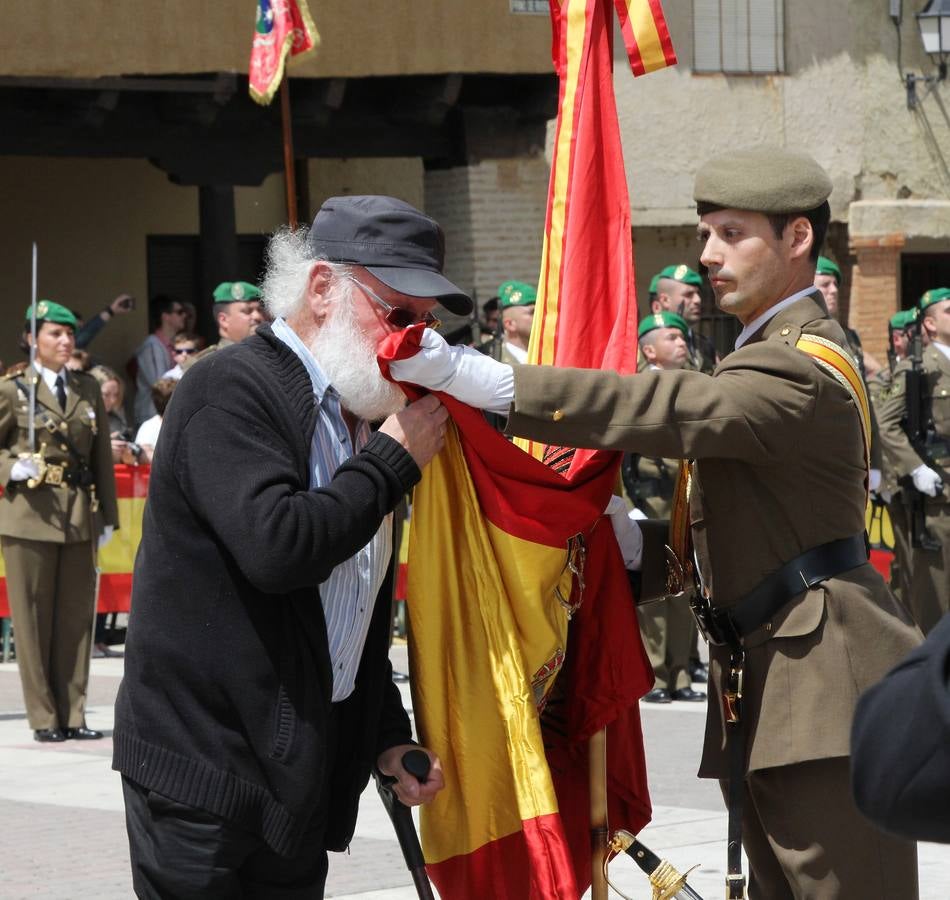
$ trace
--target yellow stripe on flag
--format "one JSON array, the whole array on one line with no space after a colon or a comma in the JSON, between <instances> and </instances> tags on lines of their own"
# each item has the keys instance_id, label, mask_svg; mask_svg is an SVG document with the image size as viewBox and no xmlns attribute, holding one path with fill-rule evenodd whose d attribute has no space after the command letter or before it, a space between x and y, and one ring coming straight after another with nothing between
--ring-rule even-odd
<instances>
[{"instance_id":1,"label":"yellow stripe on flag","mask_svg":"<svg viewBox=\"0 0 950 900\"><path fill-rule=\"evenodd\" d=\"M669 66L665 53L653 11L649 3L639 0L624 0L627 12L645 72L650 72Z\"/></svg>"},{"instance_id":2,"label":"yellow stripe on flag","mask_svg":"<svg viewBox=\"0 0 950 900\"><path fill-rule=\"evenodd\" d=\"M545 757L537 711L538 700L554 681L551 677L532 685L532 674L563 658L567 635L567 615L555 599L556 587L569 596L571 576L565 569L565 548L550 547L515 537L484 519L454 426L447 434L445 448L431 461L414 493L408 569L408 611L414 708L426 711L419 738L441 757L447 787L421 811L421 831L428 864L470 852L521 829L522 821L557 812L558 806ZM445 533L465 534L465 541L455 541L453 554L431 555L421 549L440 546ZM491 797L494 803L461 803L460 798Z\"/></svg>"}]
</instances>

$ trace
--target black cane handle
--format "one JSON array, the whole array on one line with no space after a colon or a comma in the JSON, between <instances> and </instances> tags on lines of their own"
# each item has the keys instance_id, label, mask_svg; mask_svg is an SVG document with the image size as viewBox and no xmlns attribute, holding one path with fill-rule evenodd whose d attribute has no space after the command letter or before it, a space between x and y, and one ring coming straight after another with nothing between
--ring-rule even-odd
<instances>
[{"instance_id":1,"label":"black cane handle","mask_svg":"<svg viewBox=\"0 0 950 900\"><path fill-rule=\"evenodd\" d=\"M421 783L426 783L431 767L431 762L429 757L424 751L415 749L407 751L402 757L401 760L403 767Z\"/></svg>"}]
</instances>

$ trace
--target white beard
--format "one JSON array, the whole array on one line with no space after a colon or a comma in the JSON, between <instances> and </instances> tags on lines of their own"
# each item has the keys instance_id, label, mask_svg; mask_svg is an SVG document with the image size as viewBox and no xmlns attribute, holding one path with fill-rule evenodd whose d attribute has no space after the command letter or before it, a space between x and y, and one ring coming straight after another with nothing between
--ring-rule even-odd
<instances>
[{"instance_id":1,"label":"white beard","mask_svg":"<svg viewBox=\"0 0 950 900\"><path fill-rule=\"evenodd\" d=\"M354 415L369 422L381 421L406 406L406 397L399 387L383 378L376 359L376 349L360 329L351 304L351 298L345 294L335 301L331 314L310 343L310 349L332 385L340 395L342 406Z\"/></svg>"}]
</instances>

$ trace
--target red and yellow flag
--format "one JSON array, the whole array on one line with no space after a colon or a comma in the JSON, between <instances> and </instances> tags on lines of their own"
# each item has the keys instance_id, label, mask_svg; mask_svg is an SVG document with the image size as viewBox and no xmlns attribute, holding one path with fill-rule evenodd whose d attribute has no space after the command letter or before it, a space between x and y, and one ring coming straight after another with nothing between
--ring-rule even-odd
<instances>
[{"instance_id":1,"label":"red and yellow flag","mask_svg":"<svg viewBox=\"0 0 950 900\"><path fill-rule=\"evenodd\" d=\"M258 0L256 21L249 66L249 92L252 99L265 106L270 103L283 78L285 63L288 54L293 57L310 51L318 46L320 38L309 12L306 0Z\"/></svg>"},{"instance_id":2,"label":"red and yellow flag","mask_svg":"<svg viewBox=\"0 0 950 900\"><path fill-rule=\"evenodd\" d=\"M100 571L97 612L129 612L132 575L135 557L141 537L141 528L151 466L131 466L120 464L114 467L115 475L119 526L109 543L98 553L98 564ZM8 618L10 614L3 559L0 555L0 618Z\"/></svg>"},{"instance_id":3,"label":"red and yellow flag","mask_svg":"<svg viewBox=\"0 0 950 900\"><path fill-rule=\"evenodd\" d=\"M493 431L478 412L442 396L454 422L442 453L429 466L414 493L409 550L407 604L414 706L420 739L442 757L447 789L421 811L422 842L429 873L443 897L455 900L576 900L590 882L586 739L607 726L609 806L612 826L637 831L649 820L650 810L637 702L653 683L624 569L609 521L602 514L616 481L620 454L577 450L564 474L541 462L544 446L520 448ZM635 371L637 314L634 292L631 221L613 90L611 0L551 0L555 65L561 82L539 289L528 359L535 363ZM655 0L617 0L635 72L649 71L675 61L660 7ZM415 353L419 328L393 335L380 354L381 363Z\"/></svg>"}]
</instances>

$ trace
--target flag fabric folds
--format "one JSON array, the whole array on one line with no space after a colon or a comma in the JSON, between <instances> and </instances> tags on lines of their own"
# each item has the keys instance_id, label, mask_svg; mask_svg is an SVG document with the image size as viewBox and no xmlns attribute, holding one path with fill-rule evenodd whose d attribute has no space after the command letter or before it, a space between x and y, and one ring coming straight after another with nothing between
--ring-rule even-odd
<instances>
[{"instance_id":1,"label":"flag fabric folds","mask_svg":"<svg viewBox=\"0 0 950 900\"><path fill-rule=\"evenodd\" d=\"M591 882L586 741L606 726L610 825L637 832L651 817L637 701L653 685L627 577L608 519L601 515L617 481L620 454L588 450L568 451L508 442L487 425L479 412L442 396L454 422L444 449L428 467L414 492L409 547L407 603L414 712L421 740L442 758L447 788L420 812L422 843L430 876L445 900L576 900ZM537 300L528 363L635 371L637 326L630 213L613 89L613 0L550 0L560 94ZM646 72L676 61L658 0L616 0L634 72ZM415 353L421 326L392 335L380 350L380 364ZM557 470L541 461L546 452L563 463Z\"/></svg>"},{"instance_id":2,"label":"flag fabric folds","mask_svg":"<svg viewBox=\"0 0 950 900\"><path fill-rule=\"evenodd\" d=\"M285 63L288 54L293 57L313 50L319 43L319 36L309 12L306 0L258 0L256 21L249 66L249 92L252 99L265 106L270 103L283 78Z\"/></svg>"}]
</instances>

